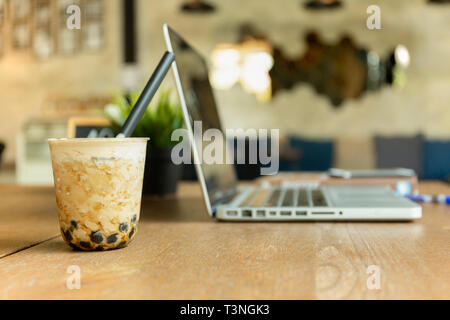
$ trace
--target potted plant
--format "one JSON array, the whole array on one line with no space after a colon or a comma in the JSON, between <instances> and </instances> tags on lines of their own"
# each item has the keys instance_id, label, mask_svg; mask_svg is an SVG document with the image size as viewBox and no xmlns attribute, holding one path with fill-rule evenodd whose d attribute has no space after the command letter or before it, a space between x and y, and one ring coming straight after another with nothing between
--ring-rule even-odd
<instances>
[{"instance_id":1,"label":"potted plant","mask_svg":"<svg viewBox=\"0 0 450 320\"><path fill-rule=\"evenodd\" d=\"M136 128L133 137L146 137L150 138L149 144L147 150L147 158L145 167L144 190L144 194L149 195L158 195L162 196L166 195L175 194L177 189L177 184L182 175L183 166L174 164L171 158L172 148L180 142L171 140L173 131L182 128L184 124L181 109L178 103L171 99L172 92L169 88L161 91L159 96L154 103L151 103L141 121ZM121 128L139 97L139 92L131 92L126 95L118 95L113 98L112 103L105 108L105 113L112 122L117 132Z\"/></svg>"}]
</instances>

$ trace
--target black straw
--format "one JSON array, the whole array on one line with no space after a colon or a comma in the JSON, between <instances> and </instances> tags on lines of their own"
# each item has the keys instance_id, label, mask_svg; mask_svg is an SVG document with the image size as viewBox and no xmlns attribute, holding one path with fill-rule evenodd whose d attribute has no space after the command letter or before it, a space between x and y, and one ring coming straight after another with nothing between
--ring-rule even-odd
<instances>
[{"instance_id":1,"label":"black straw","mask_svg":"<svg viewBox=\"0 0 450 320\"><path fill-rule=\"evenodd\" d=\"M144 115L147 108L160 86L168 72L172 64L175 60L175 54L168 52L166 52L157 67L140 96L132 111L126 121L122 128L120 136L128 138L132 135L138 124Z\"/></svg>"}]
</instances>

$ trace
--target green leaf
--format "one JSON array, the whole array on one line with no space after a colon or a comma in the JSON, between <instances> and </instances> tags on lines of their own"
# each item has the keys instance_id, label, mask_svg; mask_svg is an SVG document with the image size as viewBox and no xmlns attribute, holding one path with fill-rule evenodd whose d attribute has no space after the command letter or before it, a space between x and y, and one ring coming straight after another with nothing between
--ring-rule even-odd
<instances>
[{"instance_id":1,"label":"green leaf","mask_svg":"<svg viewBox=\"0 0 450 320\"><path fill-rule=\"evenodd\" d=\"M171 141L172 132L178 129L183 128L184 124L183 118L180 106L178 102L174 102L172 89L166 89L161 89L159 95L150 105L147 109L142 119L138 125L133 135L135 137L149 137L153 146L161 148L171 147L179 142ZM113 122L114 126L120 128L123 124L141 95L136 91L131 91L127 95L121 94L115 94L110 104L115 106L115 109L105 110L105 114Z\"/></svg>"}]
</instances>

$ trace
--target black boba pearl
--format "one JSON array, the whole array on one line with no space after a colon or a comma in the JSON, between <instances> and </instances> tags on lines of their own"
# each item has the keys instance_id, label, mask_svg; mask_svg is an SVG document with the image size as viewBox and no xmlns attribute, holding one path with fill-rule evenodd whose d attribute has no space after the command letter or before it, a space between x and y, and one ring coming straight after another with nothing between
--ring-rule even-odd
<instances>
[{"instance_id":1,"label":"black boba pearl","mask_svg":"<svg viewBox=\"0 0 450 320\"><path fill-rule=\"evenodd\" d=\"M97 246L99 247L96 247L95 251L105 251L105 247L101 246Z\"/></svg>"},{"instance_id":2,"label":"black boba pearl","mask_svg":"<svg viewBox=\"0 0 450 320\"><path fill-rule=\"evenodd\" d=\"M122 223L121 225L120 223L119 230L119 231L123 233L127 233L129 229L128 223Z\"/></svg>"},{"instance_id":3,"label":"black boba pearl","mask_svg":"<svg viewBox=\"0 0 450 320\"><path fill-rule=\"evenodd\" d=\"M126 247L127 243L126 241L122 241L117 247L119 249Z\"/></svg>"},{"instance_id":4,"label":"black boba pearl","mask_svg":"<svg viewBox=\"0 0 450 320\"><path fill-rule=\"evenodd\" d=\"M90 243L89 242L81 241L80 244L81 247L85 249L92 249L92 247Z\"/></svg>"},{"instance_id":5,"label":"black boba pearl","mask_svg":"<svg viewBox=\"0 0 450 320\"><path fill-rule=\"evenodd\" d=\"M80 248L74 244L70 243L69 242L69 246L75 251L80 251Z\"/></svg>"},{"instance_id":6,"label":"black boba pearl","mask_svg":"<svg viewBox=\"0 0 450 320\"><path fill-rule=\"evenodd\" d=\"M61 230L62 234L66 241L71 242L73 239L72 235L70 231L71 230L64 231L62 228Z\"/></svg>"},{"instance_id":7,"label":"black boba pearl","mask_svg":"<svg viewBox=\"0 0 450 320\"><path fill-rule=\"evenodd\" d=\"M93 232L90 237L91 241L95 243L95 244L99 244L103 242L104 238L102 233L99 231L95 232Z\"/></svg>"},{"instance_id":8,"label":"black boba pearl","mask_svg":"<svg viewBox=\"0 0 450 320\"><path fill-rule=\"evenodd\" d=\"M133 228L130 232L128 236L129 239L132 239L135 233L135 229L136 230L133 226Z\"/></svg>"},{"instance_id":9,"label":"black boba pearl","mask_svg":"<svg viewBox=\"0 0 450 320\"><path fill-rule=\"evenodd\" d=\"M137 219L137 215L134 215L132 218L131 222L134 224L136 224Z\"/></svg>"},{"instance_id":10,"label":"black boba pearl","mask_svg":"<svg viewBox=\"0 0 450 320\"><path fill-rule=\"evenodd\" d=\"M78 224L77 221L73 220L70 222L72 227L76 229L78 228Z\"/></svg>"},{"instance_id":11,"label":"black boba pearl","mask_svg":"<svg viewBox=\"0 0 450 320\"><path fill-rule=\"evenodd\" d=\"M118 236L120 235L116 234L114 234L110 236L107 239L107 243L109 244L113 244L117 242L118 240Z\"/></svg>"}]
</instances>

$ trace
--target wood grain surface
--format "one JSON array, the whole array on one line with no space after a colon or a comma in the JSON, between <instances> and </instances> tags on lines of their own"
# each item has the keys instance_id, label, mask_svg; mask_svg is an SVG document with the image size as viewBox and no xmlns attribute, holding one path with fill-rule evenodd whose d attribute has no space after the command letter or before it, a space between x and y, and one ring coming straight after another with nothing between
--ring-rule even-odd
<instances>
[{"instance_id":1,"label":"wood grain surface","mask_svg":"<svg viewBox=\"0 0 450 320\"><path fill-rule=\"evenodd\" d=\"M54 190L46 188L24 188L13 186L0 186L2 200L0 206L0 299L450 299L450 207L432 204L424 206L424 217L420 222L406 223L219 223L209 218L204 207L199 186L195 184L182 184L177 199L144 199L142 216L137 237L130 247L118 251L89 253L73 252L58 235ZM81 290L69 290L65 284L69 276L67 268L74 265L79 266L81 273ZM369 290L367 286L369 266L379 266L381 274L381 289ZM422 183L420 191L432 193L450 193L450 187L440 183Z\"/></svg>"},{"instance_id":2,"label":"wood grain surface","mask_svg":"<svg viewBox=\"0 0 450 320\"><path fill-rule=\"evenodd\" d=\"M4 257L39 243L55 237L59 235L56 204L53 190L46 188L22 187L11 185L0 185L0 258Z\"/></svg>"}]
</instances>

